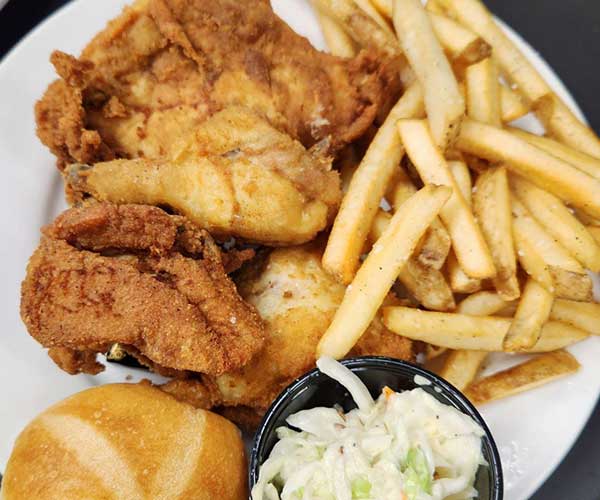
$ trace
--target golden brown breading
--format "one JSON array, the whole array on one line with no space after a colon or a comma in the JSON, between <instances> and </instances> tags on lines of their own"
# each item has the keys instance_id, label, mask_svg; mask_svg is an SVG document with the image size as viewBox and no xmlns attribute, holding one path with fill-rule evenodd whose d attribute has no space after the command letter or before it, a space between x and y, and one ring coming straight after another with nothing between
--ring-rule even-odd
<instances>
[{"instance_id":1,"label":"golden brown breading","mask_svg":"<svg viewBox=\"0 0 600 500\"><path fill-rule=\"evenodd\" d=\"M318 240L307 245L275 250L262 258L262 265L253 260L252 265L242 269L236 279L240 293L247 301L256 307L267 326L267 337L263 348L243 369L228 372L217 377L187 375L188 379L180 380L173 386L168 386L170 393L182 400L199 401L195 394L202 393L201 404L211 403L221 407L235 407L227 410L228 416L245 428L256 421L256 414L261 415L283 389L296 378L315 366L315 353L317 344L327 328L344 295L345 288L325 272L321 265L323 242ZM381 355L414 361L413 342L387 330L378 316L349 355ZM385 304L394 303L396 299L390 295Z\"/></svg>"},{"instance_id":2,"label":"golden brown breading","mask_svg":"<svg viewBox=\"0 0 600 500\"><path fill-rule=\"evenodd\" d=\"M169 215L154 206L97 204L67 211L45 230L40 245L31 258L22 287L21 314L30 334L45 347L59 347L79 351L105 352L115 342L134 347L144 356L164 367L216 374L243 366L263 345L264 327L255 309L240 298L233 283L225 273L219 251L209 234L192 226L181 217Z\"/></svg>"},{"instance_id":3,"label":"golden brown breading","mask_svg":"<svg viewBox=\"0 0 600 500\"><path fill-rule=\"evenodd\" d=\"M264 118L245 108L230 107L214 115L198 127L186 149L171 160L123 159L97 163L92 166L77 164L70 165L64 172L72 198L77 199L90 195L99 200L117 203L137 203L168 206L218 237L233 237L273 245L285 245L303 243L312 239L331 222L340 202L341 195L339 177L331 168L331 161L319 152L308 151L297 141L273 128Z\"/></svg>"},{"instance_id":4,"label":"golden brown breading","mask_svg":"<svg viewBox=\"0 0 600 500\"><path fill-rule=\"evenodd\" d=\"M274 14L268 0L138 0L94 38L78 59L56 52L51 59L61 80L52 84L36 107L38 135L57 157L61 168L72 162L91 163L112 158L163 157L172 158L179 150L186 137L214 112L232 105L248 107L267 117L272 124L309 147L330 135L332 148L336 149L360 136L372 122L383 99L400 91L394 64L383 63L379 54L363 52L355 58L347 60L319 52Z\"/></svg>"}]
</instances>

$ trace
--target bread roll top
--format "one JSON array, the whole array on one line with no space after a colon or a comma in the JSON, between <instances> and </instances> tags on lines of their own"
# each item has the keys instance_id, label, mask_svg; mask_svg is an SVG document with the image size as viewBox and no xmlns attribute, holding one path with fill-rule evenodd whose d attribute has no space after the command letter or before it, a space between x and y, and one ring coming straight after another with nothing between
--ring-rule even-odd
<instances>
[{"instance_id":1,"label":"bread roll top","mask_svg":"<svg viewBox=\"0 0 600 500\"><path fill-rule=\"evenodd\" d=\"M0 497L4 500L47 499L75 500L118 499L136 500L141 499L203 499L236 500L247 499L246 462L243 444L239 430L227 420L210 412L193 408L148 385L130 384L112 384L89 389L68 398L48 409L33 420L18 437L7 466Z\"/></svg>"}]
</instances>

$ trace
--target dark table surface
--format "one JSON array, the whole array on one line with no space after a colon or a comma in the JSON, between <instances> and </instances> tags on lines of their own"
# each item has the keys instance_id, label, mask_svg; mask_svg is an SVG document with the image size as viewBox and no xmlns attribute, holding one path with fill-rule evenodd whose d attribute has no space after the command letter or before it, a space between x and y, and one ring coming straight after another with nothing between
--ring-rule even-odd
<instances>
[{"instance_id":1,"label":"dark table surface","mask_svg":"<svg viewBox=\"0 0 600 500\"><path fill-rule=\"evenodd\" d=\"M485 0L490 9L516 30L548 61L569 89L587 117L593 128L600 134L600 0ZM600 407L597 407L586 428L564 461L552 476L531 499L537 500L600 500ZM0 13L0 58L31 29L68 0L11 0Z\"/></svg>"}]
</instances>

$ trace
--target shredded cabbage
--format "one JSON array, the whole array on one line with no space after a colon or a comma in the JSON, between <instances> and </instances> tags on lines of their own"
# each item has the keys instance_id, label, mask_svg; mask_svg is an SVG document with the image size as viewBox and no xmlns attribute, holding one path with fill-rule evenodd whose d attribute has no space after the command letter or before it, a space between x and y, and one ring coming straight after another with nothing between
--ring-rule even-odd
<instances>
[{"instance_id":1,"label":"shredded cabbage","mask_svg":"<svg viewBox=\"0 0 600 500\"><path fill-rule=\"evenodd\" d=\"M287 418L288 426L277 429L278 441L260 470L259 479L252 490L252 500L442 500L450 497L454 500L466 500L478 496L473 486L478 467L485 463L481 448L482 428L469 417L452 407L443 404L420 388L398 394L386 388L377 401L373 401L367 389L356 375L339 363L330 358L319 360L318 365L320 369L346 387L357 403L358 408L344 414L333 408L317 408L301 411Z\"/></svg>"}]
</instances>

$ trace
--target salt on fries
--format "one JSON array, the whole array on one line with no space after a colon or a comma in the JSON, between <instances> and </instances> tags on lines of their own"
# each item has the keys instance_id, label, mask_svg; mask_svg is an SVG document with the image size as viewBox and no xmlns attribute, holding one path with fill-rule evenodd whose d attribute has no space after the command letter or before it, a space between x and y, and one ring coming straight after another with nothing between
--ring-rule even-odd
<instances>
[{"instance_id":1,"label":"salt on fries","mask_svg":"<svg viewBox=\"0 0 600 500\"><path fill-rule=\"evenodd\" d=\"M424 8L419 0L313 0L319 9L338 24L323 27L332 52L341 54L367 47L397 61L402 81L412 83L383 124L358 167L351 161L344 162L345 196L324 256L324 266L348 287L342 306L321 342L317 353L344 356L359 338L396 279L421 308L394 306L383 308L384 323L391 331L427 344L427 360L435 359L439 372L479 404L521 392L577 371L579 364L564 348L591 335L600 335L600 304L593 302L591 278L585 270L600 271L600 139L571 112L498 25L480 0L429 0ZM479 379L481 367L490 351L541 353L516 366ZM546 127L546 136L538 136L507 124L533 111ZM416 216L418 197L427 198L426 219ZM382 198L392 207L389 213L379 208ZM361 253L372 248L357 273ZM406 151L408 170L399 164ZM415 183L422 182L427 187L418 192ZM453 294L467 294L460 302Z\"/></svg>"},{"instance_id":2,"label":"salt on fries","mask_svg":"<svg viewBox=\"0 0 600 500\"><path fill-rule=\"evenodd\" d=\"M416 248L422 236L451 195L451 190L443 186L425 186L402 205L392 218L389 224L359 269L351 285L347 288L344 298L329 327L319 343L316 356L326 355L338 358L347 354L369 325L400 272Z\"/></svg>"},{"instance_id":3,"label":"salt on fries","mask_svg":"<svg viewBox=\"0 0 600 500\"><path fill-rule=\"evenodd\" d=\"M381 200L386 190L388 184L404 153L396 128L396 123L399 119L421 115L423 111L422 95L418 85L412 85L392 109L384 122L377 132L364 157L353 175L335 220L323 257L323 266L344 284L350 283L358 266L360 255Z\"/></svg>"}]
</instances>

